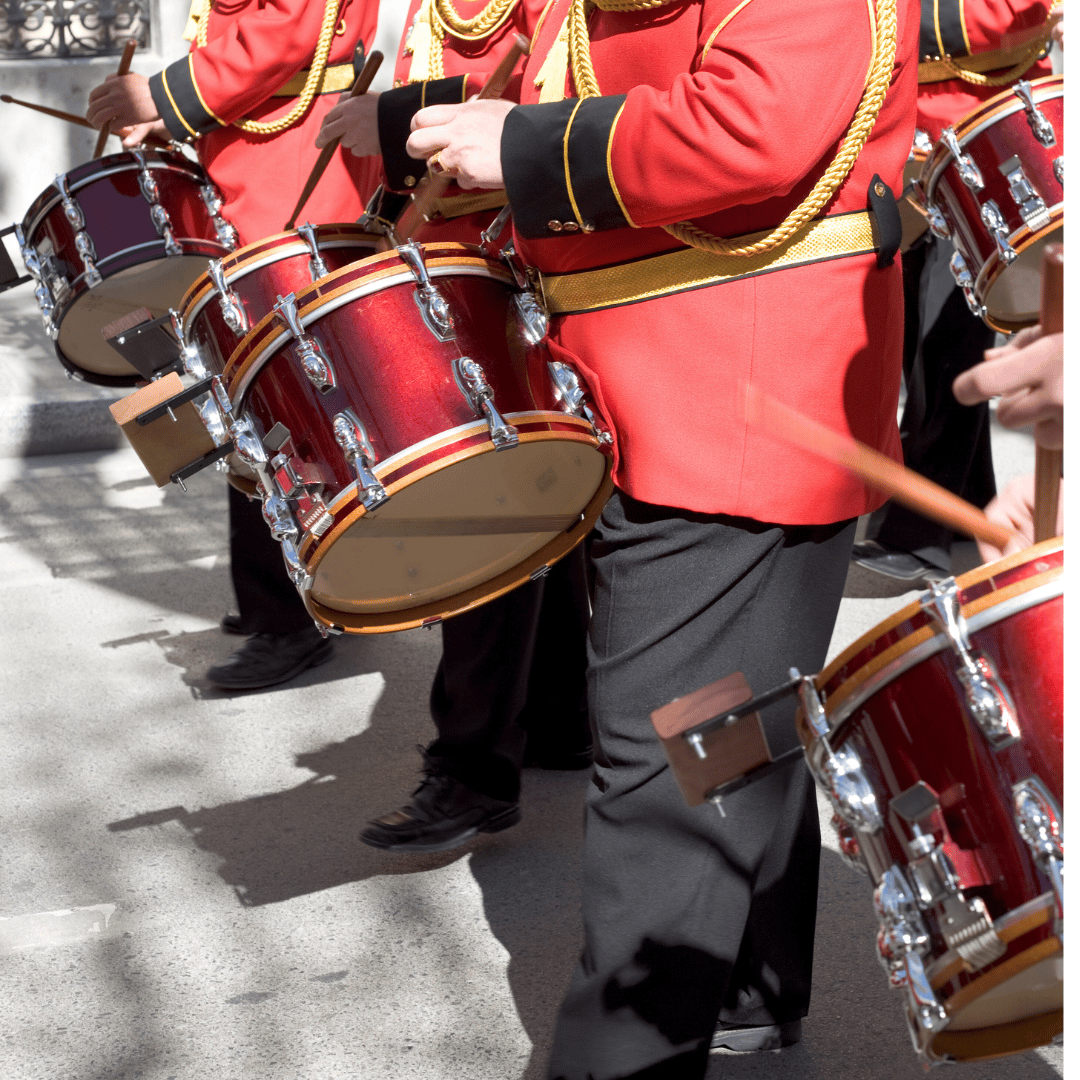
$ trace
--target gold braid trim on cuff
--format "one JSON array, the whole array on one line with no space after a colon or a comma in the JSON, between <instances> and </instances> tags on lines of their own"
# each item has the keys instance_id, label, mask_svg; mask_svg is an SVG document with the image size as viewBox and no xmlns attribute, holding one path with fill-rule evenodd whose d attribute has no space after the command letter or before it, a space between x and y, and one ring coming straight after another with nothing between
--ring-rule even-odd
<instances>
[{"instance_id":1,"label":"gold braid trim on cuff","mask_svg":"<svg viewBox=\"0 0 1080 1080\"><path fill-rule=\"evenodd\" d=\"M256 134L277 134L293 126L305 115L319 91L333 42L338 21L338 10L339 0L326 0L324 16L313 59L305 83L295 106L284 116L274 121L262 122L241 118L231 123L245 132ZM199 19L196 41L201 48L206 46L209 17Z\"/></svg>"}]
</instances>

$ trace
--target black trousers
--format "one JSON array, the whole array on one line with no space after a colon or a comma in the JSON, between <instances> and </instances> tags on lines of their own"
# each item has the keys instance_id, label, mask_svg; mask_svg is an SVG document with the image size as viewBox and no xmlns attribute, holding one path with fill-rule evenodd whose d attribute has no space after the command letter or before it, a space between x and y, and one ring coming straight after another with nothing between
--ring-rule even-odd
<instances>
[{"instance_id":1,"label":"black trousers","mask_svg":"<svg viewBox=\"0 0 1080 1080\"><path fill-rule=\"evenodd\" d=\"M261 502L257 499L251 500L230 485L228 491L231 575L243 632L247 634L261 633L286 634L311 626L312 620L287 572L279 544L273 537L262 515Z\"/></svg>"},{"instance_id":2,"label":"black trousers","mask_svg":"<svg viewBox=\"0 0 1080 1080\"><path fill-rule=\"evenodd\" d=\"M583 550L580 546L550 569L547 575L442 624L443 654L431 690L430 705L438 736L428 749L442 769L474 790L497 799L516 802L520 791L520 772L527 745L531 756L585 749L591 744L585 688L586 652L585 643L589 614Z\"/></svg>"},{"instance_id":3,"label":"black trousers","mask_svg":"<svg viewBox=\"0 0 1080 1080\"><path fill-rule=\"evenodd\" d=\"M698 1079L705 1073L710 1038L717 1022L768 1023L800 1019L809 1008L819 853L818 823L811 776L800 762L725 799L726 818L711 805L686 807L649 719L651 710L739 670L756 693L783 682L791 665L811 674L823 665L844 584L855 522L791 528L649 505L616 492L606 505L590 545L595 581L589 644L589 701L598 742L596 769L587 802L583 878L584 948L558 1016L548 1075L559 1080ZM774 756L797 744L791 699L766 710L762 718Z\"/></svg>"},{"instance_id":4,"label":"black trousers","mask_svg":"<svg viewBox=\"0 0 1080 1080\"><path fill-rule=\"evenodd\" d=\"M996 495L991 451L989 406L986 402L973 406L960 405L951 391L954 378L982 360L984 350L992 346L995 332L971 313L947 266L953 245L935 238L932 242L915 247L903 255L905 302L904 370L908 396L900 425L905 465L981 508ZM891 501L872 520L867 535L889 546L916 552L925 548L942 548L947 554L954 535L951 530Z\"/></svg>"}]
</instances>

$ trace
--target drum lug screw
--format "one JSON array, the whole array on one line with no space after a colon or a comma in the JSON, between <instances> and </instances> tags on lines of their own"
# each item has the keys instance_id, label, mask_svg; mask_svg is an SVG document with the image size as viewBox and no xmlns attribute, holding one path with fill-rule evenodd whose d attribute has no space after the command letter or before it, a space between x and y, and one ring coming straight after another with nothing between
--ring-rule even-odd
<instances>
[{"instance_id":1,"label":"drum lug screw","mask_svg":"<svg viewBox=\"0 0 1080 1080\"><path fill-rule=\"evenodd\" d=\"M362 423L349 409L335 415L332 425L334 437L357 476L357 492L360 503L368 511L374 510L389 499L384 487L372 471L376 460L375 453Z\"/></svg>"},{"instance_id":2,"label":"drum lug screw","mask_svg":"<svg viewBox=\"0 0 1080 1080\"><path fill-rule=\"evenodd\" d=\"M309 265L309 273L313 284L321 278L327 276L329 271L319 251L316 234L315 226L309 222L297 228L298 233L308 246L310 254Z\"/></svg>"},{"instance_id":3,"label":"drum lug screw","mask_svg":"<svg viewBox=\"0 0 1080 1080\"><path fill-rule=\"evenodd\" d=\"M1064 190L1064 159L1062 155L1053 160L1053 169L1055 177Z\"/></svg>"},{"instance_id":4,"label":"drum lug screw","mask_svg":"<svg viewBox=\"0 0 1080 1080\"><path fill-rule=\"evenodd\" d=\"M1005 219L995 201L991 199L982 205L980 211L980 217L995 243L998 255L1004 265L1010 265L1017 257L1017 253L1011 246L1008 229Z\"/></svg>"},{"instance_id":5,"label":"drum lug screw","mask_svg":"<svg viewBox=\"0 0 1080 1080\"><path fill-rule=\"evenodd\" d=\"M1051 881L1056 899L1057 915L1056 935L1063 941L1064 885L1063 833L1060 815L1051 796L1042 783L1034 777L1030 777L1013 786L1013 800L1017 827L1035 862Z\"/></svg>"},{"instance_id":6,"label":"drum lug screw","mask_svg":"<svg viewBox=\"0 0 1080 1080\"><path fill-rule=\"evenodd\" d=\"M1053 125L1038 107L1034 100L1031 84L1026 80L1020 80L1013 88L1014 95L1023 102L1029 125L1036 139L1045 147L1050 147L1056 144L1056 137Z\"/></svg>"},{"instance_id":7,"label":"drum lug screw","mask_svg":"<svg viewBox=\"0 0 1080 1080\"><path fill-rule=\"evenodd\" d=\"M220 260L214 258L208 262L207 271L220 298L221 312L227 326L236 334L246 334L250 327L247 316L238 296L230 290Z\"/></svg>"},{"instance_id":8,"label":"drum lug screw","mask_svg":"<svg viewBox=\"0 0 1080 1080\"><path fill-rule=\"evenodd\" d=\"M426 267L422 247L414 241L406 244L399 245L396 249L400 257L413 274L419 286L414 298L426 327L439 341L446 342L455 339L456 333L449 305L445 299L432 284Z\"/></svg>"},{"instance_id":9,"label":"drum lug screw","mask_svg":"<svg viewBox=\"0 0 1080 1080\"><path fill-rule=\"evenodd\" d=\"M290 293L286 298L279 296L273 310L283 319L296 341L302 368L309 381L324 394L336 388L336 378L332 367L315 340L305 334L295 301L295 294Z\"/></svg>"},{"instance_id":10,"label":"drum lug screw","mask_svg":"<svg viewBox=\"0 0 1080 1080\"><path fill-rule=\"evenodd\" d=\"M453 363L453 371L458 387L476 414L482 416L487 420L492 441L497 451L511 448L519 444L518 430L506 422L493 403L493 392L480 365L469 357L459 357Z\"/></svg>"},{"instance_id":11,"label":"drum lug screw","mask_svg":"<svg viewBox=\"0 0 1080 1080\"><path fill-rule=\"evenodd\" d=\"M941 138L954 159L958 172L963 183L973 192L978 192L985 186L980 171L971 158L963 153L953 128L947 127L941 132Z\"/></svg>"}]
</instances>

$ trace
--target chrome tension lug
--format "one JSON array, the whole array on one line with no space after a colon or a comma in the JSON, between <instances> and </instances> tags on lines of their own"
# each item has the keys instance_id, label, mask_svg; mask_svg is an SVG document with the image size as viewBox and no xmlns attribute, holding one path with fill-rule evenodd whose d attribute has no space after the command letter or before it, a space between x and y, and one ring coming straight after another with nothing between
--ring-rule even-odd
<instances>
[{"instance_id":1,"label":"chrome tension lug","mask_svg":"<svg viewBox=\"0 0 1080 1080\"><path fill-rule=\"evenodd\" d=\"M508 449L518 445L519 435L517 428L507 423L495 406L493 400L493 392L480 365L469 357L457 357L453 363L453 372L457 385L475 413L485 418L488 424L491 439L497 451Z\"/></svg>"},{"instance_id":2,"label":"chrome tension lug","mask_svg":"<svg viewBox=\"0 0 1080 1080\"><path fill-rule=\"evenodd\" d=\"M369 511L374 510L389 499L384 487L372 471L376 461L375 454L363 424L349 409L335 415L332 425L333 434L347 461L352 467L357 477L357 494L362 506Z\"/></svg>"}]
</instances>

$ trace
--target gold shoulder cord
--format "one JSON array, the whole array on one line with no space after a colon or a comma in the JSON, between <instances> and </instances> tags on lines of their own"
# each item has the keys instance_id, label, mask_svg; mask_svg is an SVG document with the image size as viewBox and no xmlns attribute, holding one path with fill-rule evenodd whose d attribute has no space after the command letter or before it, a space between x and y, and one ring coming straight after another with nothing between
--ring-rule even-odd
<instances>
[{"instance_id":1,"label":"gold shoulder cord","mask_svg":"<svg viewBox=\"0 0 1080 1080\"><path fill-rule=\"evenodd\" d=\"M753 256L776 248L790 238L812 219L829 200L846 177L866 142L883 103L891 78L897 44L896 0L879 0L876 14L873 0L867 0L873 43L873 51L861 101L835 159L803 202L773 231L752 245L737 247L722 238L711 235L688 221L662 227L688 246L717 254ZM663 6L676 0L573 0L567 17L570 65L577 94L582 98L600 95L590 56L587 22L589 12L594 6L606 11L639 11Z\"/></svg>"},{"instance_id":2,"label":"gold shoulder cord","mask_svg":"<svg viewBox=\"0 0 1080 1080\"><path fill-rule=\"evenodd\" d=\"M489 37L509 19L518 0L492 0L474 17L467 19L461 17L450 0L423 0L408 38L406 51L414 57L408 77L409 83L440 79L444 77L442 54L447 35L467 41L478 41Z\"/></svg>"},{"instance_id":3,"label":"gold shoulder cord","mask_svg":"<svg viewBox=\"0 0 1080 1080\"><path fill-rule=\"evenodd\" d=\"M313 59L304 86L294 107L284 116L276 120L267 122L254 121L241 118L231 123L246 132L256 134L275 134L290 128L304 116L318 92L322 82L335 33L339 0L326 0L325 12ZM208 0L198 21L197 43L201 48L207 44L207 31L209 19L210 4Z\"/></svg>"}]
</instances>

